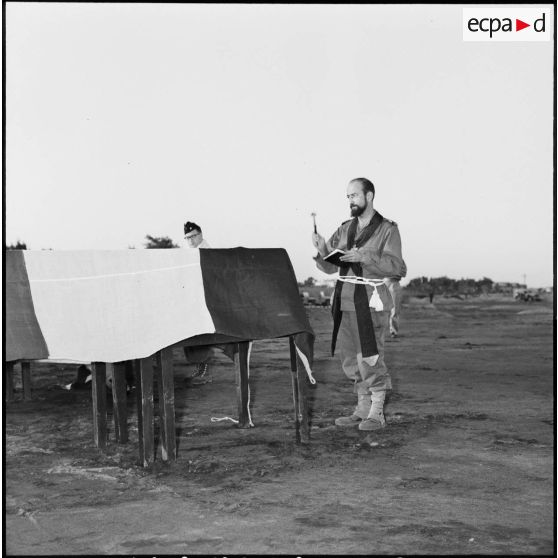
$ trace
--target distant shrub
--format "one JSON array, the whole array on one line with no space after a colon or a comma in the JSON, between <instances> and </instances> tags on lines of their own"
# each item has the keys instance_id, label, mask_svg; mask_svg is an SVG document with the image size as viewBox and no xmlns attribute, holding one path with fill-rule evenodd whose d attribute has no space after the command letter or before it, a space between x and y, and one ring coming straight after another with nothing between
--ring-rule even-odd
<instances>
[{"instance_id":1,"label":"distant shrub","mask_svg":"<svg viewBox=\"0 0 558 558\"><path fill-rule=\"evenodd\" d=\"M153 249L174 248L178 248L179 246L173 243L172 239L168 237L153 237L150 235L146 235L147 242L144 245L146 249Z\"/></svg>"},{"instance_id":2,"label":"distant shrub","mask_svg":"<svg viewBox=\"0 0 558 558\"><path fill-rule=\"evenodd\" d=\"M5 249L8 250L27 250L27 244L18 240L15 244L5 245Z\"/></svg>"}]
</instances>

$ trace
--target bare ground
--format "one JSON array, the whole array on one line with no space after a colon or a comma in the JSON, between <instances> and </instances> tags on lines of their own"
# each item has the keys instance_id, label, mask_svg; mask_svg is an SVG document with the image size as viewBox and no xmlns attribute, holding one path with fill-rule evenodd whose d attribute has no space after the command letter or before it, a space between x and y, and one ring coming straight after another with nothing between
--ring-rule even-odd
<instances>
[{"instance_id":1,"label":"bare ground","mask_svg":"<svg viewBox=\"0 0 558 558\"><path fill-rule=\"evenodd\" d=\"M350 386L328 351L331 323L327 308L308 309L317 336L311 445L295 445L288 350L286 339L255 342L251 362L251 409L255 428L244 430L227 421L211 422L211 417L237 416L233 366L224 355L216 357L210 372L213 382L190 388L184 380L192 371L176 352L175 370L178 460L169 466L158 459L149 471L138 466L135 397L129 397L130 442L122 446L111 441L105 453L93 447L90 392L64 391L60 386L75 379L75 366L33 365L33 400L25 403L19 396L5 407L5 552L12 555L63 554L199 554L203 553L396 554L552 554L554 550L554 430L553 339L551 302L519 303L508 298L480 297L462 301L454 299L435 300L433 305L415 298L403 307L402 337L387 342L387 361L394 379L394 391L386 408L387 428L376 434L334 427L334 418L349 411L354 404Z\"/></svg>"}]
</instances>

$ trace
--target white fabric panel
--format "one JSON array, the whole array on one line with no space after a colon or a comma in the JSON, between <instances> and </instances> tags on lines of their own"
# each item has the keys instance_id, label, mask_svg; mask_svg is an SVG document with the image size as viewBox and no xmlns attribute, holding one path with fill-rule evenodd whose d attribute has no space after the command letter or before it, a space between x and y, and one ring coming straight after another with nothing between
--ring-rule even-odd
<instances>
[{"instance_id":1,"label":"white fabric panel","mask_svg":"<svg viewBox=\"0 0 558 558\"><path fill-rule=\"evenodd\" d=\"M215 332L215 327L206 305L201 271L199 250L173 249L41 251L24 251L35 312L49 351L49 358L94 362L111 362L146 357L171 344L198 334Z\"/></svg>"}]
</instances>

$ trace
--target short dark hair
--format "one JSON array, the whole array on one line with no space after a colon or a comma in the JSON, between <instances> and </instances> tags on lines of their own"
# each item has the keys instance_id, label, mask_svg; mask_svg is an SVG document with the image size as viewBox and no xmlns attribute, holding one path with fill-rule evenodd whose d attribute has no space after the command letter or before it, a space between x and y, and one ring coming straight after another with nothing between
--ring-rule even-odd
<instances>
[{"instance_id":1,"label":"short dark hair","mask_svg":"<svg viewBox=\"0 0 558 558\"><path fill-rule=\"evenodd\" d=\"M363 192L363 193L372 192L372 193L375 198L375 188L373 183L369 180L365 178L356 178L350 181L351 182L359 182L361 185Z\"/></svg>"}]
</instances>

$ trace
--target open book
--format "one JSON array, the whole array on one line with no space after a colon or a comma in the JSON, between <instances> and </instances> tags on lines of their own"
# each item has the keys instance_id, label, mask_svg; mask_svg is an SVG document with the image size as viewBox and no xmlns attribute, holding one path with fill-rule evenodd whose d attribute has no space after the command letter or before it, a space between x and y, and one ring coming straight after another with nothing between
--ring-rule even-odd
<instances>
[{"instance_id":1,"label":"open book","mask_svg":"<svg viewBox=\"0 0 558 558\"><path fill-rule=\"evenodd\" d=\"M344 265L349 265L345 262L341 262L340 257L346 253L344 251L339 249L335 249L329 254L325 257L324 256L324 261L326 261L330 263L339 267L341 267Z\"/></svg>"}]
</instances>

